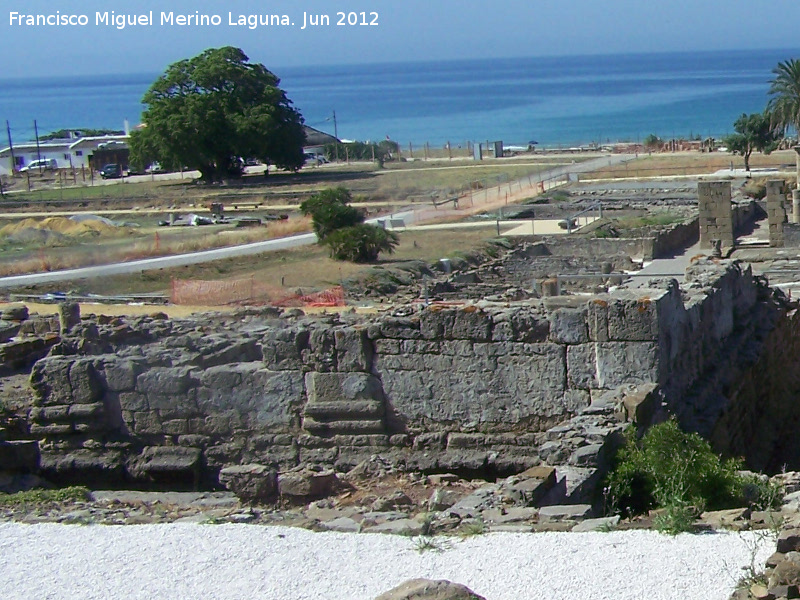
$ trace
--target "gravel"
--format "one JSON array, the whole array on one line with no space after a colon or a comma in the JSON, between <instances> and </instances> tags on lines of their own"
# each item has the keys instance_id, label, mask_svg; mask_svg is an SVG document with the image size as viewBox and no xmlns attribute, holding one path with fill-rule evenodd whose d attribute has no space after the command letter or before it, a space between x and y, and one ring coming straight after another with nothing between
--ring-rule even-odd
<instances>
[{"instance_id":1,"label":"gravel","mask_svg":"<svg viewBox=\"0 0 800 600\"><path fill-rule=\"evenodd\" d=\"M446 579L466 585L489 600L518 600L526 598L616 600L637 599L726 600L749 565L762 566L775 547L774 538L755 532L668 536L648 531L597 533L494 533L465 538L432 538L439 549L420 551L420 539L376 534L316 533L296 528L237 525L182 524L119 526L0 523L0 589L5 600L30 599L220 600L287 599L369 600L410 578Z\"/></svg>"}]
</instances>

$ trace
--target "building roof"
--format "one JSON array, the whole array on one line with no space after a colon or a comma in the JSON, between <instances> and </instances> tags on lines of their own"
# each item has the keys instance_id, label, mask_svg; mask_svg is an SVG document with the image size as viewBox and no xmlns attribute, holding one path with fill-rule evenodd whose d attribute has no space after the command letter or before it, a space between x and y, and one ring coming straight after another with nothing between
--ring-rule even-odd
<instances>
[{"instance_id":1,"label":"building roof","mask_svg":"<svg viewBox=\"0 0 800 600\"><path fill-rule=\"evenodd\" d=\"M104 143L113 142L118 142L126 145L129 138L127 135L110 135L106 136L92 136L79 138L46 140L39 143L39 148L45 150L71 150L87 148L95 148ZM14 149L24 152L32 150L36 150L37 146L35 142L23 142L25 143L14 144ZM5 156L10 154L10 146L0 149L0 156Z\"/></svg>"},{"instance_id":2,"label":"building roof","mask_svg":"<svg viewBox=\"0 0 800 600\"><path fill-rule=\"evenodd\" d=\"M303 126L306 136L306 141L304 145L305 147L314 146L322 146L328 144L332 144L338 141L336 137L306 125Z\"/></svg>"}]
</instances>

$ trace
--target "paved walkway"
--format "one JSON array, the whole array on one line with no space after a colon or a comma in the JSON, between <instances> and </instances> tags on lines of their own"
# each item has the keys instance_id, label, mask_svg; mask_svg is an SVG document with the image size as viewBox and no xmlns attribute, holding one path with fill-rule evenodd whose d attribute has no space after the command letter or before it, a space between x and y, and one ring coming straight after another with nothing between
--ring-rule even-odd
<instances>
[{"instance_id":1,"label":"paved walkway","mask_svg":"<svg viewBox=\"0 0 800 600\"><path fill-rule=\"evenodd\" d=\"M642 269L636 273L625 282L628 287L633 288L647 288L649 279L664 277L674 277L680 283L684 282L685 272L690 263L692 258L700 254L709 254L709 250L701 250L699 242L682 251L669 258L654 259Z\"/></svg>"}]
</instances>

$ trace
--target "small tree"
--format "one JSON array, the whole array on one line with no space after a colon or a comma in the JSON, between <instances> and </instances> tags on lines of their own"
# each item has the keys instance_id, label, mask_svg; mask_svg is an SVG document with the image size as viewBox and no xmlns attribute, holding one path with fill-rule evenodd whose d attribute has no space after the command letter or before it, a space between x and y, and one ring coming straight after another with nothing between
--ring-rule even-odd
<instances>
[{"instance_id":1,"label":"small tree","mask_svg":"<svg viewBox=\"0 0 800 600\"><path fill-rule=\"evenodd\" d=\"M330 248L331 255L334 259L361 263L377 261L379 253L383 252L391 254L399 243L399 238L395 233L374 225L364 224L352 226L337 230L331 233L322 242Z\"/></svg>"},{"instance_id":2,"label":"small tree","mask_svg":"<svg viewBox=\"0 0 800 600\"><path fill-rule=\"evenodd\" d=\"M658 149L662 146L663 142L657 135L651 133L644 138L643 145L644 148L651 151L657 149Z\"/></svg>"},{"instance_id":3,"label":"small tree","mask_svg":"<svg viewBox=\"0 0 800 600\"><path fill-rule=\"evenodd\" d=\"M750 157L753 152L757 151L769 154L776 149L783 136L782 131L773 125L771 114L765 113L742 114L734 123L734 128L737 133L728 136L723 139L723 143L731 152L743 156L746 170L750 172Z\"/></svg>"},{"instance_id":4,"label":"small tree","mask_svg":"<svg viewBox=\"0 0 800 600\"><path fill-rule=\"evenodd\" d=\"M349 205L352 200L351 192L343 187L323 189L300 204L300 211L307 216L311 216L314 230L321 243L333 231L362 223L365 215L359 210Z\"/></svg>"}]
</instances>

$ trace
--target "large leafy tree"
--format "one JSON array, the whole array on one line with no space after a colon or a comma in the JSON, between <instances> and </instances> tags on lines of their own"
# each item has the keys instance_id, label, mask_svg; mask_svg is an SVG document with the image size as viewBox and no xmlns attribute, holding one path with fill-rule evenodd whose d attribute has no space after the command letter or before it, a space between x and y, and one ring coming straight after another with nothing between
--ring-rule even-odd
<instances>
[{"instance_id":1,"label":"large leafy tree","mask_svg":"<svg viewBox=\"0 0 800 600\"><path fill-rule=\"evenodd\" d=\"M302 147L305 140L302 117L279 86L280 80L261 64L252 64L242 50L230 47L207 50L195 57L174 63L152 85L142 99L145 109L143 116L144 127L131 135L132 162L142 165L155 161L168 168L188 167L199 170L205 182L219 181L241 172L241 158L256 158L284 169L297 170L304 164Z\"/></svg>"},{"instance_id":2,"label":"large leafy tree","mask_svg":"<svg viewBox=\"0 0 800 600\"><path fill-rule=\"evenodd\" d=\"M782 129L775 127L771 122L771 114L765 113L742 114L734 123L735 133L724 138L723 143L731 151L744 157L745 169L750 172L750 155L755 151L769 154L776 149L783 136Z\"/></svg>"},{"instance_id":3,"label":"large leafy tree","mask_svg":"<svg viewBox=\"0 0 800 600\"><path fill-rule=\"evenodd\" d=\"M771 81L769 92L770 98L767 109L773 114L773 124L785 130L790 127L794 128L796 132L800 133L800 59L789 59L778 64L772 71L774 77ZM797 185L800 190L800 154L797 156Z\"/></svg>"}]
</instances>

